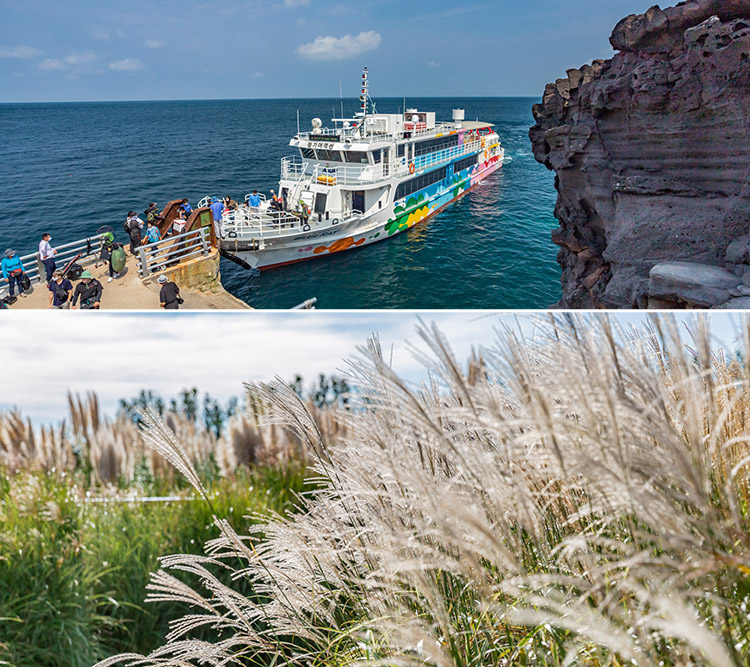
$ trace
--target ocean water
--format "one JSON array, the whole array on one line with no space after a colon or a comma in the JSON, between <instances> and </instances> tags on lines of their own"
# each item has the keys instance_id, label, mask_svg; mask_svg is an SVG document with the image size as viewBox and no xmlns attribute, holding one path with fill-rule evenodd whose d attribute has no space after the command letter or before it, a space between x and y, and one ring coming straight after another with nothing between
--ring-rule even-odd
<instances>
[{"instance_id":1,"label":"ocean water","mask_svg":"<svg viewBox=\"0 0 750 667\"><path fill-rule=\"evenodd\" d=\"M242 197L255 188L264 193L277 188L281 158L292 153L288 141L296 131L298 108L303 130L316 115L326 121L339 113L339 99L23 104L0 104L0 192L3 199L0 220L0 249L14 247L21 255L34 251L43 230L52 233L54 246L90 235L101 225L108 224L122 237L121 224L130 209L142 212L150 200L160 203L185 196L194 204L205 195ZM426 222L385 241L335 255L261 272L248 271L222 258L222 280L227 289L256 308L287 308L315 296L318 308L346 309L433 308L539 309L560 299L559 271L549 233L555 228L553 175L533 160L528 137L533 99L508 98L408 99L407 106L436 111L439 119L450 119L453 107L466 108L466 118L494 122L506 151L506 162L501 170L460 200ZM400 99L376 99L378 112L398 112L403 103ZM358 102L345 99L345 112L354 112Z\"/></svg>"}]
</instances>

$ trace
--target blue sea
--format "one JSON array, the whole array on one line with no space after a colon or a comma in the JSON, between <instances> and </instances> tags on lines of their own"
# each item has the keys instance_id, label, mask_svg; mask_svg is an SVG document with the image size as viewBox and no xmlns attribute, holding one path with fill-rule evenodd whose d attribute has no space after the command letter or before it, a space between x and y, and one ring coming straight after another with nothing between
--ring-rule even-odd
<instances>
[{"instance_id":1,"label":"blue sea","mask_svg":"<svg viewBox=\"0 0 750 667\"><path fill-rule=\"evenodd\" d=\"M12 246L21 254L33 252L43 231L51 231L54 246L93 234L100 225L111 225L122 237L121 224L130 209L142 212L150 200L162 204L185 195L194 204L205 195L231 195L238 201L255 188L266 193L278 184L281 158L292 153L288 143L297 129L297 109L304 131L314 116L327 120L340 113L339 100L259 100L30 104L0 104L0 191L4 200L0 222L0 250ZM287 308L315 296L318 308L333 309L447 308L542 309L560 299L560 272L549 233L558 225L552 215L556 196L553 175L533 160L528 136L533 98L424 98L407 100L407 106L436 111L439 119L450 119L453 107L466 108L466 118L494 122L507 156L503 168L461 200L407 232L375 244L338 254L261 272L246 270L222 258L221 272L225 288L256 308ZM378 112L399 112L402 99L375 99ZM355 112L358 101L344 100L346 113Z\"/></svg>"}]
</instances>

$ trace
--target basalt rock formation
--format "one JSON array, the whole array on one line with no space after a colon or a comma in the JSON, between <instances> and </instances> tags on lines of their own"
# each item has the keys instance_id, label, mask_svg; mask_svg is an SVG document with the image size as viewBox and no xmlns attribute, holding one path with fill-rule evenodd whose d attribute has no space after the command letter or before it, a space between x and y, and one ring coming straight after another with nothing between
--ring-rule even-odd
<instances>
[{"instance_id":1,"label":"basalt rock formation","mask_svg":"<svg viewBox=\"0 0 750 667\"><path fill-rule=\"evenodd\" d=\"M631 16L618 23L609 41L618 53L610 60L598 60L547 86L542 103L534 106L535 125L530 132L535 158L556 173L558 231L553 232L553 241L561 247L557 258L563 269L562 307L710 307L747 301L750 264L750 0L695 0L662 10L657 5L644 14Z\"/></svg>"}]
</instances>

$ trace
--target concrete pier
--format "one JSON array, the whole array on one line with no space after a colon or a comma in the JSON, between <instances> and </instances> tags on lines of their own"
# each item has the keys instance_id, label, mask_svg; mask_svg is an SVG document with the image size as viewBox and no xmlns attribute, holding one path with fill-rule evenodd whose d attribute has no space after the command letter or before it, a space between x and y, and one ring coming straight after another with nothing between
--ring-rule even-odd
<instances>
[{"instance_id":1,"label":"concrete pier","mask_svg":"<svg viewBox=\"0 0 750 667\"><path fill-rule=\"evenodd\" d=\"M226 309L250 309L249 305L229 293L223 288L220 278L218 250L212 249L209 255L193 258L143 280L138 276L137 260L128 253L126 266L119 277L108 283L108 273L107 264L83 263L103 287L101 310L133 309L159 309L159 294L160 286L157 282L158 275L163 274L178 285L184 304L180 305L181 310ZM45 309L49 307L49 290L44 282L32 284L32 292L25 298L19 298L9 309Z\"/></svg>"}]
</instances>

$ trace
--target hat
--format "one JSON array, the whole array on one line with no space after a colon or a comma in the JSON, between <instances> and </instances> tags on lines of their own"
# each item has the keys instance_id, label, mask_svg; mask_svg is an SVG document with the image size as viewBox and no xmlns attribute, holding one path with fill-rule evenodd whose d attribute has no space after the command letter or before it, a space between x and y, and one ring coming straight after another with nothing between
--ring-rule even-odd
<instances>
[{"instance_id":1,"label":"hat","mask_svg":"<svg viewBox=\"0 0 750 667\"><path fill-rule=\"evenodd\" d=\"M162 284L166 283L168 279L167 278L165 275L161 274L162 275L159 275L157 279L158 283Z\"/></svg>"},{"instance_id":2,"label":"hat","mask_svg":"<svg viewBox=\"0 0 750 667\"><path fill-rule=\"evenodd\" d=\"M9 258L16 254L16 251L12 249L6 249L5 252L5 256Z\"/></svg>"},{"instance_id":3,"label":"hat","mask_svg":"<svg viewBox=\"0 0 750 667\"><path fill-rule=\"evenodd\" d=\"M93 278L93 276L90 272L89 270L84 270L81 275L80 277L81 279L86 278Z\"/></svg>"},{"instance_id":4,"label":"hat","mask_svg":"<svg viewBox=\"0 0 750 667\"><path fill-rule=\"evenodd\" d=\"M212 197L212 202L219 202L219 201L218 197L214 197L216 196Z\"/></svg>"},{"instance_id":5,"label":"hat","mask_svg":"<svg viewBox=\"0 0 750 667\"><path fill-rule=\"evenodd\" d=\"M275 190L273 189L272 189L269 191L273 194L275 194Z\"/></svg>"}]
</instances>

